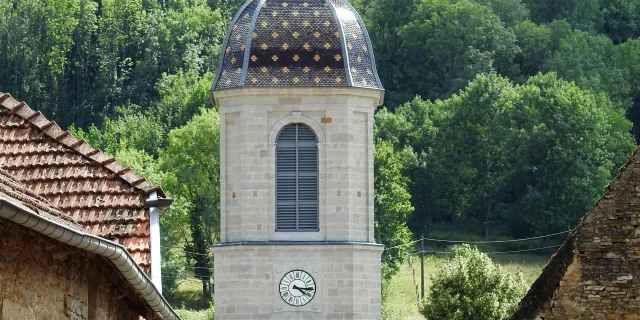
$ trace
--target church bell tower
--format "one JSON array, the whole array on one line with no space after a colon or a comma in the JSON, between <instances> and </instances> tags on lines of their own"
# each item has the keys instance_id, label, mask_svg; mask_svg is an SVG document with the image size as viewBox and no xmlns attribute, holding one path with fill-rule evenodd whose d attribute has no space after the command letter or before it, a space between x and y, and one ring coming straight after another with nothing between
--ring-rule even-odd
<instances>
[{"instance_id":1,"label":"church bell tower","mask_svg":"<svg viewBox=\"0 0 640 320\"><path fill-rule=\"evenodd\" d=\"M351 5L343 0L248 0L232 20L223 44L219 69L211 88L211 97L220 108L221 182L221 243L213 246L215 285L215 319L381 319L381 273L380 259L383 248L374 241L373 147L373 116L375 108L382 103L384 91L377 75L372 47L364 23Z\"/></svg>"}]
</instances>

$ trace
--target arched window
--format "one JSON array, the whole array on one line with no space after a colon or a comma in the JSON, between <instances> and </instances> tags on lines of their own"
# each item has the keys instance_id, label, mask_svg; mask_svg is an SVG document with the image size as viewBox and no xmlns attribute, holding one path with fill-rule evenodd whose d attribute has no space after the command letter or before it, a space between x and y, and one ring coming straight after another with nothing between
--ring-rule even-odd
<instances>
[{"instance_id":1,"label":"arched window","mask_svg":"<svg viewBox=\"0 0 640 320\"><path fill-rule=\"evenodd\" d=\"M276 231L318 231L318 151L316 135L309 127L303 124L291 124L284 127L278 135L276 147Z\"/></svg>"}]
</instances>

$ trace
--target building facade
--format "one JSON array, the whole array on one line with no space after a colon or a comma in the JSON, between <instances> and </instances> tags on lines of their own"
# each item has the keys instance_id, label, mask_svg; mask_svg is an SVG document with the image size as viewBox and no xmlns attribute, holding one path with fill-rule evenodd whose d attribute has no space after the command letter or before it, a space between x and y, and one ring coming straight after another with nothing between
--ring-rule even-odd
<instances>
[{"instance_id":1,"label":"building facade","mask_svg":"<svg viewBox=\"0 0 640 320\"><path fill-rule=\"evenodd\" d=\"M365 27L355 10L345 1L317 0L251 0L244 5L233 20L225 39L219 72L212 86L212 97L220 108L221 134L221 244L214 246L215 300L216 319L380 319L381 291L380 258L382 246L374 243L373 177L373 112L382 101L383 91L375 70L375 62Z\"/></svg>"}]
</instances>

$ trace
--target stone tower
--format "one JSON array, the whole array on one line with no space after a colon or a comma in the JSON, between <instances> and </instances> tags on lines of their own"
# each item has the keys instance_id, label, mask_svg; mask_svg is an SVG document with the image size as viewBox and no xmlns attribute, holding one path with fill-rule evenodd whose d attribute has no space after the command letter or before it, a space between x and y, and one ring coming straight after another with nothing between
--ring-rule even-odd
<instances>
[{"instance_id":1,"label":"stone tower","mask_svg":"<svg viewBox=\"0 0 640 320\"><path fill-rule=\"evenodd\" d=\"M380 258L383 246L374 243L373 172L373 112L382 101L384 91L376 72L372 47L363 22L350 4L342 0L250 0L239 9L226 34L218 73L211 88L211 97L220 108L221 182L221 244L213 247L215 263L215 319L381 319Z\"/></svg>"}]
</instances>

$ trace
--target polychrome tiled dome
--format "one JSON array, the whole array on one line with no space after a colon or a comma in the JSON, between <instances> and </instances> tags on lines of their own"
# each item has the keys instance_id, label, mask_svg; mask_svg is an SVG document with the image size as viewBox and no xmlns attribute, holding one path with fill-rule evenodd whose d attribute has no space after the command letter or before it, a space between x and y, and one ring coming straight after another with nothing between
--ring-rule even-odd
<instances>
[{"instance_id":1,"label":"polychrome tiled dome","mask_svg":"<svg viewBox=\"0 0 640 320\"><path fill-rule=\"evenodd\" d=\"M370 40L363 22L353 7L344 0L250 0L242 6L229 27L223 45L218 73L210 90L216 90L241 87L358 87L383 89L376 71L374 57Z\"/></svg>"}]
</instances>

